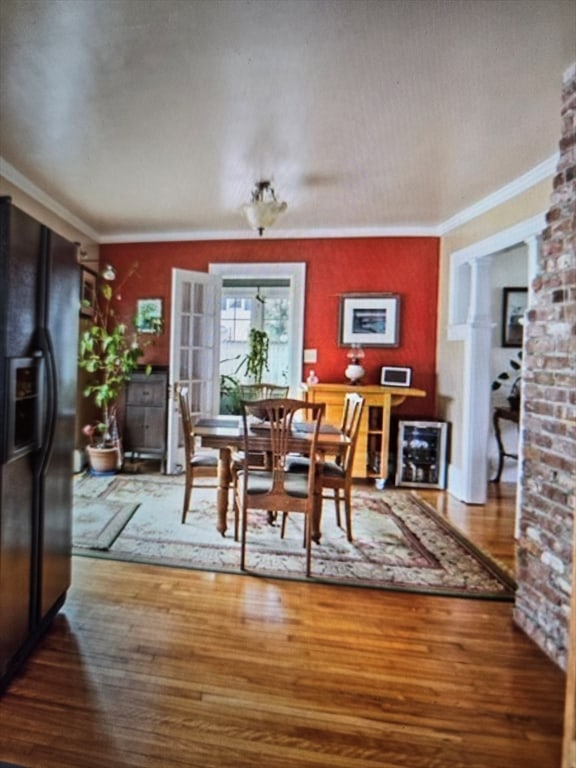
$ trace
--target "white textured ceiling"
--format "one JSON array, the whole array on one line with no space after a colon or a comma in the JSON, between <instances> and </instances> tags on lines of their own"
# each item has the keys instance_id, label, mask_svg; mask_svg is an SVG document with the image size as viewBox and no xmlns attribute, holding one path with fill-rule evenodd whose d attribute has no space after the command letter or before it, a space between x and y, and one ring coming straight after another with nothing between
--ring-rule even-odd
<instances>
[{"instance_id":1,"label":"white textured ceiling","mask_svg":"<svg viewBox=\"0 0 576 768\"><path fill-rule=\"evenodd\" d=\"M576 59L576 3L572 0L0 0L0 150L5 178L33 184L105 240L175 235L246 236L247 226L239 211L257 180L270 179L289 208L269 234L337 233L435 227L555 155L560 134L560 97L563 71Z\"/></svg>"}]
</instances>

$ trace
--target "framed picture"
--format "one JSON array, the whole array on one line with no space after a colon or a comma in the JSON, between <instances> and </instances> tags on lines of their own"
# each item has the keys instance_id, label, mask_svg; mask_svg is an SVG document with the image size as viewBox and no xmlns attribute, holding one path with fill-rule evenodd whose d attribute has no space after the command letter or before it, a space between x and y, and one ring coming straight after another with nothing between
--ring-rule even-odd
<instances>
[{"instance_id":1,"label":"framed picture","mask_svg":"<svg viewBox=\"0 0 576 768\"><path fill-rule=\"evenodd\" d=\"M522 347L523 339L523 331L524 315L527 307L528 293L527 288L521 287L507 287L503 289L502 314L502 347Z\"/></svg>"},{"instance_id":2,"label":"framed picture","mask_svg":"<svg viewBox=\"0 0 576 768\"><path fill-rule=\"evenodd\" d=\"M412 368L408 367L386 366L381 367L381 378L380 383L382 386L403 387L410 387L412 378Z\"/></svg>"},{"instance_id":3,"label":"framed picture","mask_svg":"<svg viewBox=\"0 0 576 768\"><path fill-rule=\"evenodd\" d=\"M138 331L142 333L159 333L162 329L163 322L162 317L162 298L147 298L137 300L137 310L135 320L135 325Z\"/></svg>"},{"instance_id":4,"label":"framed picture","mask_svg":"<svg viewBox=\"0 0 576 768\"><path fill-rule=\"evenodd\" d=\"M446 462L448 423L435 421L400 421L398 428L398 439L396 481L397 486L436 488L444 489L446 482Z\"/></svg>"},{"instance_id":5,"label":"framed picture","mask_svg":"<svg viewBox=\"0 0 576 768\"><path fill-rule=\"evenodd\" d=\"M365 347L394 347L399 345L399 315L400 297L396 294L347 294L340 297L339 346L347 346L355 344Z\"/></svg>"},{"instance_id":6,"label":"framed picture","mask_svg":"<svg viewBox=\"0 0 576 768\"><path fill-rule=\"evenodd\" d=\"M96 288L97 273L83 266L81 273L80 311L81 316L86 317L94 317L95 309L97 294L97 286Z\"/></svg>"}]
</instances>

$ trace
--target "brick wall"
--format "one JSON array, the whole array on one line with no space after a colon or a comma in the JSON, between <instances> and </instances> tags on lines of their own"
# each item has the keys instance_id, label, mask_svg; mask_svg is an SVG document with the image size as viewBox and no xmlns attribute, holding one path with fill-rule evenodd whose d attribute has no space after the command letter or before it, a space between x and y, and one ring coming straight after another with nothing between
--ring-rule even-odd
<instances>
[{"instance_id":1,"label":"brick wall","mask_svg":"<svg viewBox=\"0 0 576 768\"><path fill-rule=\"evenodd\" d=\"M566 668L570 603L574 513L576 496L576 104L576 63L565 73L562 93L560 154L543 241L538 274L533 284L534 294L527 317L524 356L522 429L523 459L520 486L520 528L518 556L518 588L514 620L560 667Z\"/></svg>"}]
</instances>

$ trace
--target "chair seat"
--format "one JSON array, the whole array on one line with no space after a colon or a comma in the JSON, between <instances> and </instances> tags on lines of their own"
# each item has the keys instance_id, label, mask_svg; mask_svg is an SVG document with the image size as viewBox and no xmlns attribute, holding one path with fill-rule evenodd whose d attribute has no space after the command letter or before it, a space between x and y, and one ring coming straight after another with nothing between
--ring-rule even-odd
<instances>
[{"instance_id":1,"label":"chair seat","mask_svg":"<svg viewBox=\"0 0 576 768\"><path fill-rule=\"evenodd\" d=\"M333 461L327 461L322 464L321 470L321 474L326 477L333 477L342 478L345 476L345 472L341 465ZM305 457L299 457L289 460L287 468L288 472L300 473L304 473L308 471L309 459Z\"/></svg>"},{"instance_id":2,"label":"chair seat","mask_svg":"<svg viewBox=\"0 0 576 768\"><path fill-rule=\"evenodd\" d=\"M247 481L247 486L246 491L248 495L254 495L270 493L273 485L273 475L271 472L258 470L247 473L240 471L238 475L238 482L242 483ZM305 499L308 495L308 481L305 475L295 474L292 476L285 476L284 490L287 495L292 497Z\"/></svg>"},{"instance_id":3,"label":"chair seat","mask_svg":"<svg viewBox=\"0 0 576 768\"><path fill-rule=\"evenodd\" d=\"M196 467L216 467L218 462L217 456L213 454L200 452L202 453L196 453L190 460L191 466Z\"/></svg>"}]
</instances>

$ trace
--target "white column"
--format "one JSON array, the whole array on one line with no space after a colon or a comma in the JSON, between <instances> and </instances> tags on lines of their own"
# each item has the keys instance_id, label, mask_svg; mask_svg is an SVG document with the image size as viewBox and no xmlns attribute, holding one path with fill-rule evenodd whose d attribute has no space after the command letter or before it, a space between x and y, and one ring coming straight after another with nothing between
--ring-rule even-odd
<instances>
[{"instance_id":1,"label":"white column","mask_svg":"<svg viewBox=\"0 0 576 768\"><path fill-rule=\"evenodd\" d=\"M492 335L492 324L490 308L490 277L492 258L486 257L471 261L470 301L467 322L463 389L464 399L462 433L463 456L462 463L464 484L462 490L464 502L472 504L484 504L487 498L488 468L487 463L491 391L489 365L478 365L476 361L489 359Z\"/></svg>"}]
</instances>

